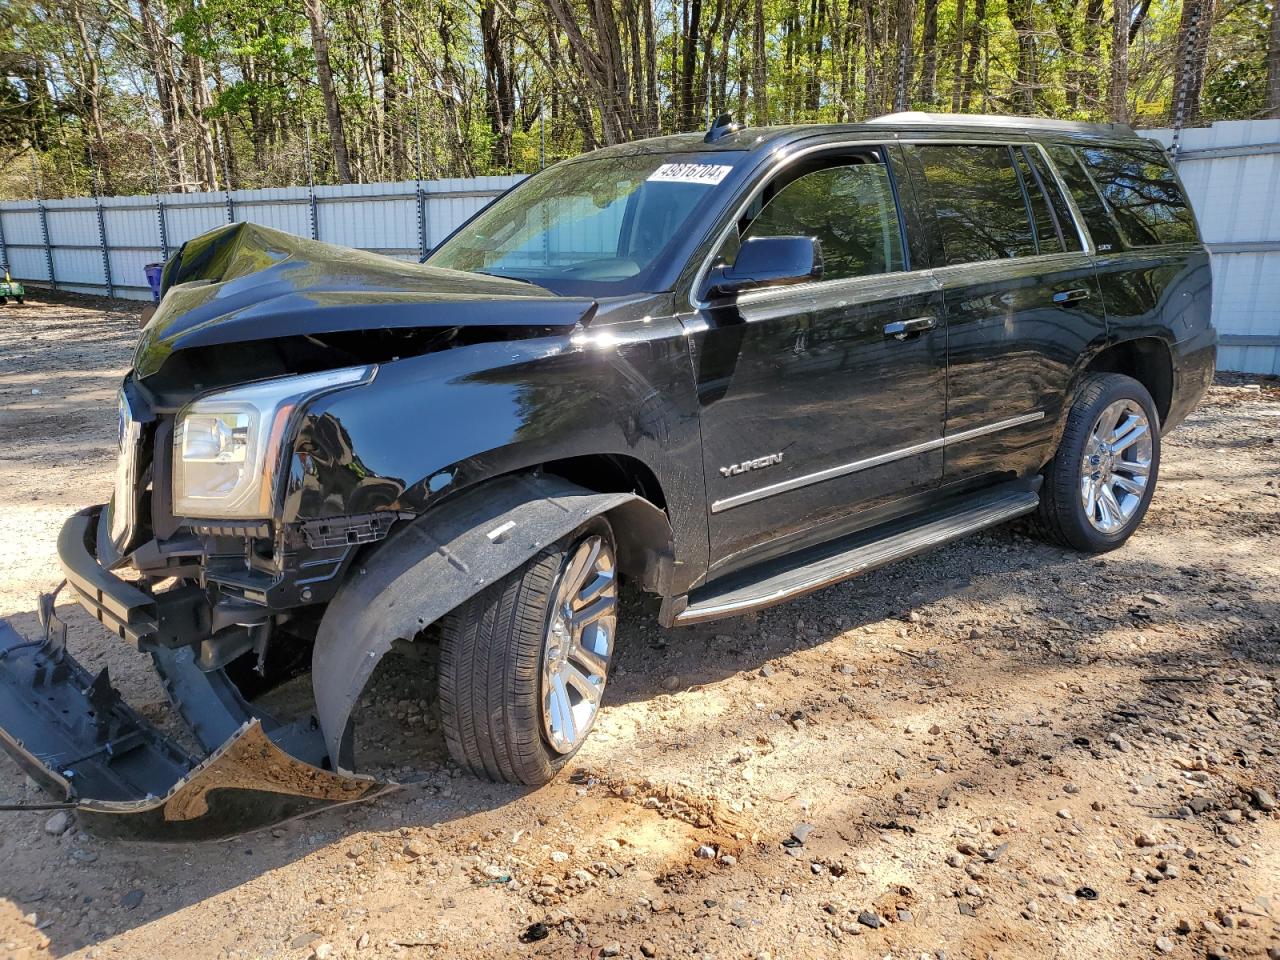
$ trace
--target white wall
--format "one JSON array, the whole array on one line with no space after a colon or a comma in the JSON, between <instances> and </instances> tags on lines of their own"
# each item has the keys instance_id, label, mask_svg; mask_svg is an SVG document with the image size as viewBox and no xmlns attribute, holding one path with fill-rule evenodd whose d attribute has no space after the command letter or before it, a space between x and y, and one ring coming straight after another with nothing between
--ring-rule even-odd
<instances>
[{"instance_id":1,"label":"white wall","mask_svg":"<svg viewBox=\"0 0 1280 960\"><path fill-rule=\"evenodd\" d=\"M0 262L6 262L15 279L77 292L149 300L144 265L166 259L186 240L231 221L251 221L299 235L416 261L468 217L522 179L518 176L315 187L313 203L307 187L129 197L0 202Z\"/></svg>"},{"instance_id":2,"label":"white wall","mask_svg":"<svg viewBox=\"0 0 1280 960\"><path fill-rule=\"evenodd\" d=\"M1175 160L1194 207L1204 239L1212 253L1214 288L1214 321L1220 336L1218 368L1280 375L1280 120L1221 121L1209 127L1183 130ZM1172 143L1172 130L1143 131L1168 146Z\"/></svg>"}]
</instances>

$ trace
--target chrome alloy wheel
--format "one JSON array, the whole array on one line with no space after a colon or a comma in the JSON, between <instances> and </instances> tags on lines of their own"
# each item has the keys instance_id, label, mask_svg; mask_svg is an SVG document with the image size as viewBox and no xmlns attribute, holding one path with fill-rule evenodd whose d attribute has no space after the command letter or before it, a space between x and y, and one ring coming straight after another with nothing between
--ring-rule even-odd
<instances>
[{"instance_id":1,"label":"chrome alloy wheel","mask_svg":"<svg viewBox=\"0 0 1280 960\"><path fill-rule=\"evenodd\" d=\"M542 725L548 744L560 754L570 753L582 743L594 723L607 678L617 620L617 588L615 562L611 546L601 535L589 535L575 548L563 570L551 614L543 650L541 680Z\"/></svg>"},{"instance_id":2,"label":"chrome alloy wheel","mask_svg":"<svg viewBox=\"0 0 1280 960\"><path fill-rule=\"evenodd\" d=\"M1151 470L1153 447L1151 426L1145 411L1134 399L1120 399L1107 406L1096 421L1087 440L1081 467L1080 495L1086 515L1093 527L1104 533L1114 533L1124 528L1140 505L1146 491Z\"/></svg>"}]
</instances>

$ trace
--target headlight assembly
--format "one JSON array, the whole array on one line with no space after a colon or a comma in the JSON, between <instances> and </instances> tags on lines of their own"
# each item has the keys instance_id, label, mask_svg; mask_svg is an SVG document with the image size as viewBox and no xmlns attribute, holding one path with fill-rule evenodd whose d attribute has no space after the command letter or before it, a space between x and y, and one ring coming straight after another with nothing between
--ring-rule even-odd
<instances>
[{"instance_id":1,"label":"headlight assembly","mask_svg":"<svg viewBox=\"0 0 1280 960\"><path fill-rule=\"evenodd\" d=\"M202 396L180 411L174 432L173 467L173 511L176 516L206 519L270 519L278 464L293 412L304 402L333 389L371 381L376 368L365 366L269 380Z\"/></svg>"}]
</instances>

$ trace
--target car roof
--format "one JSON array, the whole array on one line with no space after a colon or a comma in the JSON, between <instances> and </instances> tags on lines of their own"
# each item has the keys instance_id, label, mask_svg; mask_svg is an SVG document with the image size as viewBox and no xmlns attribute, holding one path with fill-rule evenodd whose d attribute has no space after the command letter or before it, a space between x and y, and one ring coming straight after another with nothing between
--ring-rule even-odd
<instances>
[{"instance_id":1,"label":"car roof","mask_svg":"<svg viewBox=\"0 0 1280 960\"><path fill-rule=\"evenodd\" d=\"M806 139L837 135L880 138L902 134L929 133L971 135L976 132L1021 138L1056 137L1075 139L1136 139L1140 137L1129 125L1116 123L1092 123L1014 116L942 114L910 111L883 115L861 123L837 124L804 124L730 128L709 142L704 133L675 134L607 147L582 156L591 157L670 153L746 152L772 149Z\"/></svg>"}]
</instances>

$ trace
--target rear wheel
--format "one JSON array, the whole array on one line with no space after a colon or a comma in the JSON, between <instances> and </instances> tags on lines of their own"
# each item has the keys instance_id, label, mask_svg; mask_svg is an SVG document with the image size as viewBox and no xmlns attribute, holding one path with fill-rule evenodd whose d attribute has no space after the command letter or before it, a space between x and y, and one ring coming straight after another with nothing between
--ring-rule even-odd
<instances>
[{"instance_id":1,"label":"rear wheel","mask_svg":"<svg viewBox=\"0 0 1280 960\"><path fill-rule=\"evenodd\" d=\"M1135 379L1119 374L1094 374L1085 379L1072 405L1058 450L1045 469L1036 528L1050 541L1091 552L1104 552L1121 546L1132 534L1146 514L1157 480L1160 452L1159 418L1148 390Z\"/></svg>"},{"instance_id":2,"label":"rear wheel","mask_svg":"<svg viewBox=\"0 0 1280 960\"><path fill-rule=\"evenodd\" d=\"M614 543L608 524L598 518L551 546L459 607L444 622L441 640L440 699L443 726L452 757L477 775L491 780L534 785L548 782L582 745L596 720L611 661L617 620L617 582Z\"/></svg>"}]
</instances>

